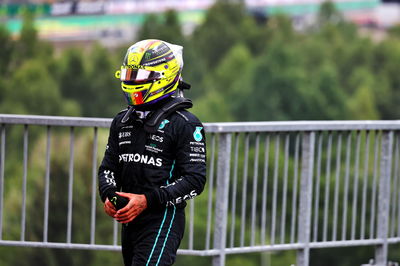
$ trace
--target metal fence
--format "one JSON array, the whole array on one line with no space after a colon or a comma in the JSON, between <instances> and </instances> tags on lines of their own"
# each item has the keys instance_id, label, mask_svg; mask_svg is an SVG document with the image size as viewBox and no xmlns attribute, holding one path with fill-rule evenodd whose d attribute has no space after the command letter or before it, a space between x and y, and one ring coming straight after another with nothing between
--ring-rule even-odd
<instances>
[{"instance_id":1,"label":"metal fence","mask_svg":"<svg viewBox=\"0 0 400 266\"><path fill-rule=\"evenodd\" d=\"M225 265L226 255L281 250L297 250L297 266L309 265L310 249L375 245L375 265L386 265L388 258L388 246L400 242L400 120L394 121L309 121L287 122L205 123L207 135L208 168L206 188L202 195L189 202L187 209L187 229L178 254L213 257L213 265ZM118 224L104 215L97 191L97 167L103 151L111 119L34 116L0 115L0 245L75 249L120 250L118 243ZM15 225L17 219L20 226L18 232L10 232L11 225ZM41 208L32 209L32 203L41 203ZM52 203L58 200L57 209ZM21 197L15 198L16 190ZM20 214L15 216L15 208Z\"/></svg>"}]
</instances>

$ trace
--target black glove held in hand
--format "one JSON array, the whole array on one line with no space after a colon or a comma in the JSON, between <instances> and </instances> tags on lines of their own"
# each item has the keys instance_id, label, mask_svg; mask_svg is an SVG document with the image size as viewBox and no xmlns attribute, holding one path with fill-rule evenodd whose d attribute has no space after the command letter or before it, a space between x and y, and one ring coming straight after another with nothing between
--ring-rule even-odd
<instances>
[{"instance_id":1,"label":"black glove held in hand","mask_svg":"<svg viewBox=\"0 0 400 266\"><path fill-rule=\"evenodd\" d=\"M129 201L128 199L119 195L114 192L116 191L111 191L107 193L107 197L109 200L115 207L118 210L126 206Z\"/></svg>"}]
</instances>

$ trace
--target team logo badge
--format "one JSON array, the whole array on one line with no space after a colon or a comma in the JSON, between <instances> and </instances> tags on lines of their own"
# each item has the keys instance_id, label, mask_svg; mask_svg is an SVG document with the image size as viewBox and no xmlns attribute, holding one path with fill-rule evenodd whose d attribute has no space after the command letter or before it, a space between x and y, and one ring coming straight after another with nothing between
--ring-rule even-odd
<instances>
[{"instance_id":1,"label":"team logo badge","mask_svg":"<svg viewBox=\"0 0 400 266\"><path fill-rule=\"evenodd\" d=\"M138 56L135 54L130 54L129 56L128 63L130 64L134 64L138 63Z\"/></svg>"},{"instance_id":2,"label":"team logo badge","mask_svg":"<svg viewBox=\"0 0 400 266\"><path fill-rule=\"evenodd\" d=\"M166 125L166 123L167 125L170 121L166 119L164 119L161 123L159 127L160 130L164 128Z\"/></svg>"},{"instance_id":3,"label":"team logo badge","mask_svg":"<svg viewBox=\"0 0 400 266\"><path fill-rule=\"evenodd\" d=\"M145 60L149 60L151 58L152 54L150 52L146 52L144 56Z\"/></svg>"},{"instance_id":4,"label":"team logo badge","mask_svg":"<svg viewBox=\"0 0 400 266\"><path fill-rule=\"evenodd\" d=\"M193 134L194 139L198 142L202 140L203 138L202 134L201 133L201 129L202 131L203 127L196 127L196 128Z\"/></svg>"}]
</instances>

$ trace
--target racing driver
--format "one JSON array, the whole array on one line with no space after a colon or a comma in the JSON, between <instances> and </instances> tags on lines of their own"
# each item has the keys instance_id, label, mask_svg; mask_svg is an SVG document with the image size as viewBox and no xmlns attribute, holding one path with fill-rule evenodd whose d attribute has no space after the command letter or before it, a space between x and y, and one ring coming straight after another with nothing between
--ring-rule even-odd
<instances>
[{"instance_id":1,"label":"racing driver","mask_svg":"<svg viewBox=\"0 0 400 266\"><path fill-rule=\"evenodd\" d=\"M116 73L116 77L120 79L123 93L128 104L127 108L116 115L111 124L108 141L103 159L98 172L100 194L106 213L123 225L121 238L123 259L126 266L153 265L173 265L178 248L184 233L186 201L202 193L206 180L206 149L204 129L198 118L187 110L192 107L192 101L184 97L181 89L191 87L182 81L181 75L183 66L182 47L159 40L142 40L129 47L120 69Z\"/></svg>"}]
</instances>

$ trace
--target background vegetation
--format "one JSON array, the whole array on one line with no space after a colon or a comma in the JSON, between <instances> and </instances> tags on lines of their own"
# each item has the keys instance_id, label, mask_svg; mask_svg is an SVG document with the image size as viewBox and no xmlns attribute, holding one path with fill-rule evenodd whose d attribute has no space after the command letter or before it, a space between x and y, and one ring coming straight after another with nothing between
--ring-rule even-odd
<instances>
[{"instance_id":1,"label":"background vegetation","mask_svg":"<svg viewBox=\"0 0 400 266\"><path fill-rule=\"evenodd\" d=\"M391 29L384 40L378 42L360 34L356 26L343 20L332 4L326 3L321 7L316 23L301 33L294 30L290 18L283 15L270 17L266 20L256 20L242 5L220 1L209 10L203 24L199 25L190 36L183 35L181 26L174 11L169 11L161 15L149 15L135 41L146 38L156 38L183 45L185 64L183 78L192 85L192 89L185 94L194 101L193 111L203 122L224 121L318 120L373 119L400 119L400 83L399 67L400 57L399 29ZM38 39L31 15L27 14L20 38L15 41L0 24L0 113L106 117L112 117L125 106L118 80L114 79L114 71L119 68L127 46L111 51L95 43L90 49L70 48L56 53L50 44ZM120 255L113 252L102 252L0 247L0 265L42 265L118 265L122 263ZM354 265L360 261L366 262L374 252L370 247L349 250L345 249L314 251L311 258L312 265L342 265ZM295 262L295 252L282 252L271 255L259 254L228 257L228 265L259 265L268 261L274 265L288 265ZM14 177L21 176L18 153L7 149L6 183L7 203L13 202L18 206L21 181ZM89 187L91 158L86 152L91 148L86 131L81 133L76 169L76 187ZM62 195L65 190L67 175L61 162L68 161L66 153L52 157L52 175L57 177L51 188ZM49 229L54 241L63 241L63 236L57 236L57 228L64 225L66 218L56 214L57 206L66 204L67 199L60 196L51 200L54 211ZM45 151L39 148L44 141L43 132L34 131L30 140L30 151L38 158L45 156ZM5 239L19 238L19 215L9 215L5 218L8 225ZM209 265L209 259L180 256L176 265ZM100 227L104 227L103 233L95 238L100 242L111 240L112 232L106 227L108 220L99 219ZM55 137L60 149L68 149L68 137L57 131ZM33 161L30 176L43 175L44 166L38 162ZM21 133L15 132L7 135L7 143L21 144ZM40 238L42 233L34 223L27 232L30 239ZM42 198L28 198L29 206L40 206ZM76 202L82 218L90 210ZM81 190L76 198L90 200L85 189ZM27 185L43 190L36 178L32 180ZM33 209L27 216L35 217L42 207ZM85 233L75 236L73 240L88 239L84 229ZM76 220L74 226L89 223ZM102 216L100 207L97 216Z\"/></svg>"}]
</instances>

